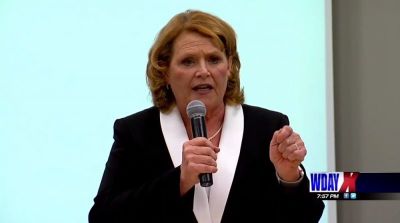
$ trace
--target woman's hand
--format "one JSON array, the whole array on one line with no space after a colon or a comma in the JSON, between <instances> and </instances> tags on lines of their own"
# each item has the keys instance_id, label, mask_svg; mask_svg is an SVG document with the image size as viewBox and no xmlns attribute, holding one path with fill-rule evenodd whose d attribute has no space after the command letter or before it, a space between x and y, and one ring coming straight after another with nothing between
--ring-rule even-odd
<instances>
[{"instance_id":1,"label":"woman's hand","mask_svg":"<svg viewBox=\"0 0 400 223\"><path fill-rule=\"evenodd\" d=\"M198 137L184 143L182 150L182 162L181 166L180 187L181 195L185 194L189 190L197 183L199 182L198 174L205 173L213 173L217 172L217 164L216 160L217 158L217 154L220 149L212 144L212 142L202 137Z\"/></svg>"},{"instance_id":2,"label":"woman's hand","mask_svg":"<svg viewBox=\"0 0 400 223\"><path fill-rule=\"evenodd\" d=\"M293 129L289 126L284 126L279 130L275 132L270 143L270 157L271 161L275 167L277 173L281 179L286 181L291 182L297 181L300 177L300 173L299 166L304 159L307 153L304 143L299 134L293 131Z\"/></svg>"}]
</instances>

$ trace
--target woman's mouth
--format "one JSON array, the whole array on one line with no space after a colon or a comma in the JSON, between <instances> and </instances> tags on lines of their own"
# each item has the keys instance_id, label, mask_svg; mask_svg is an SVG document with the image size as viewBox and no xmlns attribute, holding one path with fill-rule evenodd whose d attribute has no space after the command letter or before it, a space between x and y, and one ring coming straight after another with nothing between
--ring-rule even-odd
<instances>
[{"instance_id":1,"label":"woman's mouth","mask_svg":"<svg viewBox=\"0 0 400 223\"><path fill-rule=\"evenodd\" d=\"M201 93L207 93L213 89L213 87L209 84L199 84L192 88L195 91Z\"/></svg>"}]
</instances>

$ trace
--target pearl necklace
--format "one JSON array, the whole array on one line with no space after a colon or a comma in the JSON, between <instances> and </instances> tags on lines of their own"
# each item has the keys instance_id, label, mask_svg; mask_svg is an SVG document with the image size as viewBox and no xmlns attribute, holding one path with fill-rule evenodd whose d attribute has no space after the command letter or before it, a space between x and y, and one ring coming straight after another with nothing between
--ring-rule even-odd
<instances>
[{"instance_id":1,"label":"pearl necklace","mask_svg":"<svg viewBox=\"0 0 400 223\"><path fill-rule=\"evenodd\" d=\"M218 135L222 128L222 123L220 127L210 138L209 136L208 140L210 140L210 141Z\"/></svg>"}]
</instances>

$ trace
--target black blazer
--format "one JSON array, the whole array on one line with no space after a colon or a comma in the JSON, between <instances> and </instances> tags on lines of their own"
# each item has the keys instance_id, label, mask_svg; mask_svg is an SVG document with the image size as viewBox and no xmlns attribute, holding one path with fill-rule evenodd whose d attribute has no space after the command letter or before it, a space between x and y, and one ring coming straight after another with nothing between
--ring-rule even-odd
<instances>
[{"instance_id":1,"label":"black blazer","mask_svg":"<svg viewBox=\"0 0 400 223\"><path fill-rule=\"evenodd\" d=\"M89 223L122 222L197 222L193 212L193 202L194 188L183 197L180 196L179 186L180 176L180 167L174 167L161 130L159 109L152 107L127 117L115 121L114 128L114 142L106 166L99 190L89 214ZM274 167L269 158L269 145L274 132L289 123L287 116L280 113L257 107L242 104L244 116L244 130L241 149L235 173L221 222L302 222L306 223L318 222L323 212L324 204L309 193L309 181L306 175L302 182L295 188L284 187L277 180Z\"/></svg>"}]
</instances>

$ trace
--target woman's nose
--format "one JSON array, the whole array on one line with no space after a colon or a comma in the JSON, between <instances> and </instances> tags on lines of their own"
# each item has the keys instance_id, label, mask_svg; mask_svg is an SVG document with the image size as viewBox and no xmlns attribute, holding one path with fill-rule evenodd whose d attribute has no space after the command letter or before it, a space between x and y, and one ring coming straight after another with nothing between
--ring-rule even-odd
<instances>
[{"instance_id":1,"label":"woman's nose","mask_svg":"<svg viewBox=\"0 0 400 223\"><path fill-rule=\"evenodd\" d=\"M198 70L196 74L197 77L201 77L203 78L207 77L211 75L209 71L205 62L206 61L202 61L199 63L199 67Z\"/></svg>"}]
</instances>

